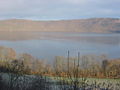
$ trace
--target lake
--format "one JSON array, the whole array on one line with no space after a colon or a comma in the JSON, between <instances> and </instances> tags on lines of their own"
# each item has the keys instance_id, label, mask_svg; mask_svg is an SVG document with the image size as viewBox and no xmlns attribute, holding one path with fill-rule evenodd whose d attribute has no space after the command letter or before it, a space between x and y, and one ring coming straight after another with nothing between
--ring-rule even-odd
<instances>
[{"instance_id":1,"label":"lake","mask_svg":"<svg viewBox=\"0 0 120 90\"><path fill-rule=\"evenodd\" d=\"M105 54L106 55L110 58L120 58L120 34L107 34L85 33L73 33L55 32L6 32L1 32L0 35L0 46L4 46L13 48L17 53L28 53L38 58L48 60L53 60L55 56L67 56L67 52L69 49L70 53L70 56L77 56L77 53L80 52L82 56L83 55L87 55L92 54L97 55L101 55Z\"/></svg>"}]
</instances>

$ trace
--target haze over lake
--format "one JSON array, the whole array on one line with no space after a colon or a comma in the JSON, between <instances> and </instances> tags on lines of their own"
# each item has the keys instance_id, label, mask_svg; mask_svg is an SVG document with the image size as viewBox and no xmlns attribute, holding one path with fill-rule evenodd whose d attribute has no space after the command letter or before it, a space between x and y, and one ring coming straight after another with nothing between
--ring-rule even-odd
<instances>
[{"instance_id":1,"label":"haze over lake","mask_svg":"<svg viewBox=\"0 0 120 90\"><path fill-rule=\"evenodd\" d=\"M29 53L34 56L41 59L52 60L53 60L55 56L67 56L67 52L69 49L71 57L72 56L77 56L77 52L80 52L82 56L83 55L93 54L96 55L101 55L105 54L106 55L110 58L120 58L120 34L107 34L85 33L71 33L53 32L6 32L1 32L0 35L0 46L3 46L10 47L16 50L17 53Z\"/></svg>"}]
</instances>

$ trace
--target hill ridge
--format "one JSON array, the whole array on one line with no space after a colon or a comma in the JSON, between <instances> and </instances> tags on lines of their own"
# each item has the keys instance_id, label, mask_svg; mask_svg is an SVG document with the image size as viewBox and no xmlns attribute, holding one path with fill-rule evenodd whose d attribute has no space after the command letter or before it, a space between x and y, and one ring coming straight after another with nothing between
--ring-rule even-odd
<instances>
[{"instance_id":1,"label":"hill ridge","mask_svg":"<svg viewBox=\"0 0 120 90\"><path fill-rule=\"evenodd\" d=\"M120 31L120 19L118 18L90 18L88 19L81 19L65 20L61 20L45 21L36 21L32 20L18 19L1 20L0 21L0 31L36 31L45 32L43 31L48 32L87 32L104 33L119 33Z\"/></svg>"}]
</instances>

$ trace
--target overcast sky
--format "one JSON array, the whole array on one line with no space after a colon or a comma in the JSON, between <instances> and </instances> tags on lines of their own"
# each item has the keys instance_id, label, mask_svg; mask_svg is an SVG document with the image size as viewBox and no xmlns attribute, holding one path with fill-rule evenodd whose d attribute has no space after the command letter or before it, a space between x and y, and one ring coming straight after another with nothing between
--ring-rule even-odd
<instances>
[{"instance_id":1,"label":"overcast sky","mask_svg":"<svg viewBox=\"0 0 120 90\"><path fill-rule=\"evenodd\" d=\"M100 18L102 17L107 18L105 17L112 18L120 18L120 0L0 0L0 19L24 19L41 20L54 20L69 19L73 19L90 18Z\"/></svg>"}]
</instances>

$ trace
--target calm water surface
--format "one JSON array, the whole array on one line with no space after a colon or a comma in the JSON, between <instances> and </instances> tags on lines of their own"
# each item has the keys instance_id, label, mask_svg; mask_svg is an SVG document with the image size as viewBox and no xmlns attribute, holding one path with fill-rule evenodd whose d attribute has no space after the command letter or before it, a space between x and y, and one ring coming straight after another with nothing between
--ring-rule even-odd
<instances>
[{"instance_id":1,"label":"calm water surface","mask_svg":"<svg viewBox=\"0 0 120 90\"><path fill-rule=\"evenodd\" d=\"M32 36L29 40L28 37L26 41L25 38L23 41L22 39L16 40L3 40L5 39L0 40L0 46L3 46L10 47L16 50L17 53L29 53L34 56L41 59L45 59L50 60L54 59L55 56L67 56L67 52L69 49L71 57L72 56L77 56L77 52L80 52L82 56L83 55L90 54L100 55L105 54L110 58L120 58L120 34L92 34L94 33L89 34L71 33L42 33L34 32L33 37L31 33L30 35Z\"/></svg>"}]
</instances>

